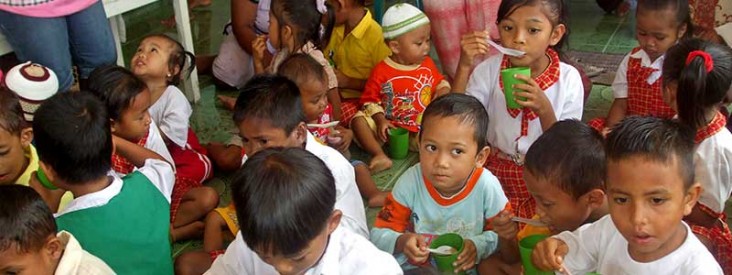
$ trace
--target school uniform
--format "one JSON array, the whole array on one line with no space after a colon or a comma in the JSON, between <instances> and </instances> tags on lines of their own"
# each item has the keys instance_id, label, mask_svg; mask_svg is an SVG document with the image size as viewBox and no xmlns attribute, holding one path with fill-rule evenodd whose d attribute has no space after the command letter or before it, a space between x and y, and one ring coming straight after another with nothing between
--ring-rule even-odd
<instances>
[{"instance_id":1,"label":"school uniform","mask_svg":"<svg viewBox=\"0 0 732 275\"><path fill-rule=\"evenodd\" d=\"M103 261L83 249L75 237L71 233L64 231L57 232L57 237L60 241L63 247L63 253L61 258L59 261L54 274L59 275L72 275L76 274L81 275L111 275L116 273Z\"/></svg>"}]
</instances>

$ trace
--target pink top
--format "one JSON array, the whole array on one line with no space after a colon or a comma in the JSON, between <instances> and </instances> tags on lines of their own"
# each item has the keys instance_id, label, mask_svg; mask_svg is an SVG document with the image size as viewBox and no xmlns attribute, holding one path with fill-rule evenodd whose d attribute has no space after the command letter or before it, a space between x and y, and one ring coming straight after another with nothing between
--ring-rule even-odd
<instances>
[{"instance_id":1,"label":"pink top","mask_svg":"<svg viewBox=\"0 0 732 275\"><path fill-rule=\"evenodd\" d=\"M100 0L0 0L0 10L24 16L32 17L49 18L66 16L83 10Z\"/></svg>"}]
</instances>

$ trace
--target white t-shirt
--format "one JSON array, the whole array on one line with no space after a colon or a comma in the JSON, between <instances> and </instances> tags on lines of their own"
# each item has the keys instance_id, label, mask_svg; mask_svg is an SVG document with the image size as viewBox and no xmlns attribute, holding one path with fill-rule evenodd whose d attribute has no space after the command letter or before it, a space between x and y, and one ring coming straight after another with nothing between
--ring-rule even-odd
<instances>
[{"instance_id":1,"label":"white t-shirt","mask_svg":"<svg viewBox=\"0 0 732 275\"><path fill-rule=\"evenodd\" d=\"M403 273L393 256L378 249L365 238L348 230L344 230L339 226L330 236L325 252L319 262L305 273L306 275L337 274L349 275L362 274L376 275L383 274L399 274ZM230 244L225 253L216 259L209 270L205 274L215 275L232 274L254 274L259 275L278 274L274 267L266 263L246 245L240 231L234 241Z\"/></svg>"},{"instance_id":2,"label":"white t-shirt","mask_svg":"<svg viewBox=\"0 0 732 275\"><path fill-rule=\"evenodd\" d=\"M156 121L152 120L150 125L150 129L148 133L147 139L144 147L158 154L171 164L175 164L174 163L173 159L160 133ZM175 167L172 168L175 170Z\"/></svg>"},{"instance_id":3,"label":"white t-shirt","mask_svg":"<svg viewBox=\"0 0 732 275\"><path fill-rule=\"evenodd\" d=\"M59 275L73 275L77 274L82 275L109 275L116 274L104 261L84 250L74 236L70 233L66 231L61 231L57 233L57 237L61 242L64 248L62 256L58 264L54 274Z\"/></svg>"},{"instance_id":4,"label":"white t-shirt","mask_svg":"<svg viewBox=\"0 0 732 275\"><path fill-rule=\"evenodd\" d=\"M702 192L698 202L721 214L724 210L726 201L730 198L730 194L732 191L732 132L725 128L701 142L698 146L694 157L696 181L700 183L702 187Z\"/></svg>"},{"instance_id":5,"label":"white t-shirt","mask_svg":"<svg viewBox=\"0 0 732 275\"><path fill-rule=\"evenodd\" d=\"M628 98L628 90L627 73L629 61L630 58L641 58L641 67L648 67L658 69L650 75L646 81L649 85L652 84L662 76L662 68L665 57L665 55L659 56L655 61L651 62L650 58L645 51L641 49L635 53L630 53L625 56L619 66L614 80L612 86L614 98Z\"/></svg>"},{"instance_id":6,"label":"white t-shirt","mask_svg":"<svg viewBox=\"0 0 732 275\"><path fill-rule=\"evenodd\" d=\"M149 111L151 118L158 126L161 132L173 143L184 148L187 143L189 124L189 120L192 113L192 107L181 91L175 86L169 85L159 99L150 106Z\"/></svg>"},{"instance_id":7,"label":"white t-shirt","mask_svg":"<svg viewBox=\"0 0 732 275\"><path fill-rule=\"evenodd\" d=\"M687 231L687 237L681 246L666 256L653 262L643 263L633 260L628 253L628 242L615 227L609 214L594 223L585 225L573 232L566 231L554 236L568 244L569 252L564 258L564 266L574 274L583 274L594 271L601 274L626 274L630 275L643 274L649 274L666 275L670 274L687 275L693 274L706 275L723 274L719 265L708 250L691 231L687 224L682 221Z\"/></svg>"}]
</instances>

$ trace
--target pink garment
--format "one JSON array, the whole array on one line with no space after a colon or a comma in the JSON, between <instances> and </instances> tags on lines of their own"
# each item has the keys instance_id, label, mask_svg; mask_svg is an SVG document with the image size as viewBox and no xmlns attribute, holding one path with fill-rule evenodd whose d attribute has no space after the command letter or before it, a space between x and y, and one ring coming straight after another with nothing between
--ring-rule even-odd
<instances>
[{"instance_id":1,"label":"pink garment","mask_svg":"<svg viewBox=\"0 0 732 275\"><path fill-rule=\"evenodd\" d=\"M29 17L49 18L67 16L83 10L100 0L13 0L5 1L0 1L0 10Z\"/></svg>"},{"instance_id":2,"label":"pink garment","mask_svg":"<svg viewBox=\"0 0 732 275\"><path fill-rule=\"evenodd\" d=\"M423 0L425 12L430 19L432 28L432 37L440 61L442 65L442 71L452 79L456 71L457 66L459 62L461 50L460 41L462 36L470 32L488 29L491 37L497 40L499 36L496 24L497 12L502 0ZM493 50L488 55L474 61L475 66L488 57L497 53L497 51Z\"/></svg>"}]
</instances>

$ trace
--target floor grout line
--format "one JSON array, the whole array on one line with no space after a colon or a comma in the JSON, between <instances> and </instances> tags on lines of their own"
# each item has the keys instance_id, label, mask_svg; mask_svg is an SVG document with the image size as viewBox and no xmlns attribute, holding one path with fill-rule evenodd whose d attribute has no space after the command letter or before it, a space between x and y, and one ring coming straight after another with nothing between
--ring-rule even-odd
<instances>
[{"instance_id":1,"label":"floor grout line","mask_svg":"<svg viewBox=\"0 0 732 275\"><path fill-rule=\"evenodd\" d=\"M607 49L609 46L614 37L618 31L622 26L626 19L628 15L626 13L626 16L622 17L620 21L616 27L612 34L605 45L602 51L602 53L606 53Z\"/></svg>"}]
</instances>

